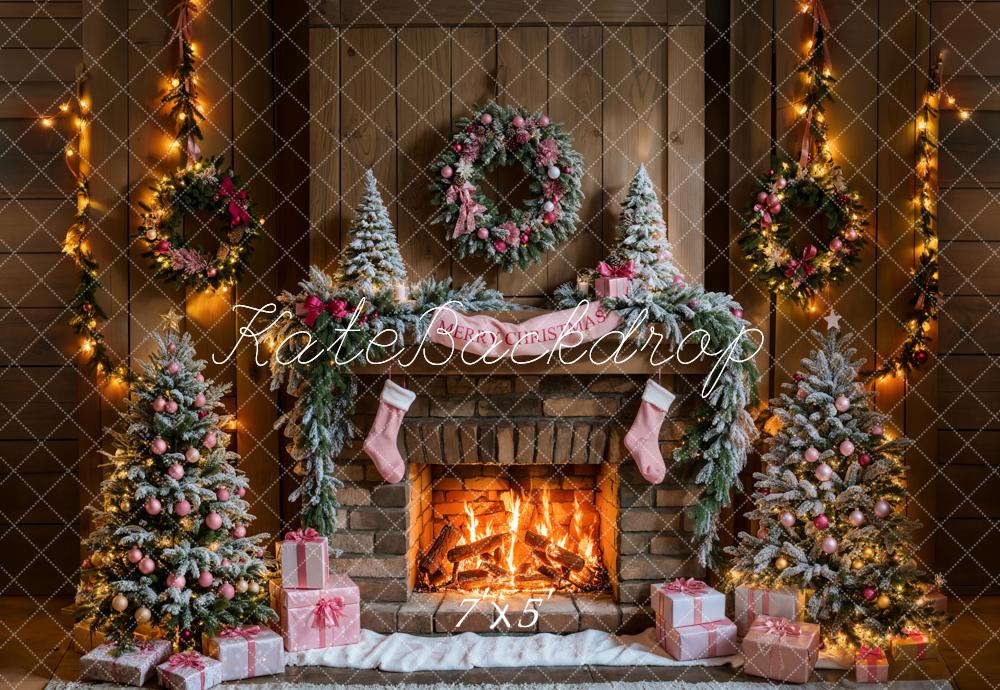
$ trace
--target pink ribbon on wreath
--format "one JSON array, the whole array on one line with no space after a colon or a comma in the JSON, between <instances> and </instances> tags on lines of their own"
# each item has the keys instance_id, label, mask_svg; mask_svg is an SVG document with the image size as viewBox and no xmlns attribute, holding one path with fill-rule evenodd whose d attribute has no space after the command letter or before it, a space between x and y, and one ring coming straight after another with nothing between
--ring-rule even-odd
<instances>
[{"instance_id":1,"label":"pink ribbon on wreath","mask_svg":"<svg viewBox=\"0 0 1000 690\"><path fill-rule=\"evenodd\" d=\"M314 627L319 629L321 647L326 647L326 632L327 628L340 627L340 617L344 610L344 601L342 597L338 596L328 598L324 597L320 597L314 609Z\"/></svg>"},{"instance_id":2,"label":"pink ribbon on wreath","mask_svg":"<svg viewBox=\"0 0 1000 690\"><path fill-rule=\"evenodd\" d=\"M454 229L453 238L472 233L476 228L475 216L485 212L487 208L474 200L472 196L475 187L466 181L461 186L454 184L449 187L446 196L447 204L459 202L459 210Z\"/></svg>"},{"instance_id":3,"label":"pink ribbon on wreath","mask_svg":"<svg viewBox=\"0 0 1000 690\"><path fill-rule=\"evenodd\" d=\"M622 264L613 265L603 261L599 262L597 266L597 271L602 277L609 278L621 277L630 279L635 277L636 274L634 265L634 261L630 260Z\"/></svg>"},{"instance_id":4,"label":"pink ribbon on wreath","mask_svg":"<svg viewBox=\"0 0 1000 690\"><path fill-rule=\"evenodd\" d=\"M791 278L801 270L803 273L803 279L807 278L814 273L816 269L810 261L817 256L818 250L814 245L810 244L805 247L799 260L793 259L789 261L785 269L785 276Z\"/></svg>"},{"instance_id":5,"label":"pink ribbon on wreath","mask_svg":"<svg viewBox=\"0 0 1000 690\"><path fill-rule=\"evenodd\" d=\"M254 637L261 632L261 627L256 625L243 628L228 628L220 632L219 636L223 638L234 639L241 638L247 641L248 677L253 677L256 675L255 670L255 642Z\"/></svg>"},{"instance_id":6,"label":"pink ribbon on wreath","mask_svg":"<svg viewBox=\"0 0 1000 690\"><path fill-rule=\"evenodd\" d=\"M171 670L190 669L194 669L199 671L199 675L201 690L205 690L205 682L206 678L205 669L205 665L201 655L196 652L195 651L173 654L168 660L167 665Z\"/></svg>"},{"instance_id":7,"label":"pink ribbon on wreath","mask_svg":"<svg viewBox=\"0 0 1000 690\"><path fill-rule=\"evenodd\" d=\"M350 313L347 302L333 299L325 302L314 295L308 295L302 303L297 303L295 307L296 316L300 318L306 326L312 327L322 312L326 311L333 318L342 318ZM300 541L317 541L317 539L301 539L293 538L294 532L289 532L285 540ZM307 531L316 532L310 527ZM302 531L297 533L301 535Z\"/></svg>"},{"instance_id":8,"label":"pink ribbon on wreath","mask_svg":"<svg viewBox=\"0 0 1000 690\"><path fill-rule=\"evenodd\" d=\"M247 195L246 190L236 190L232 177L227 176L221 182L217 193L219 197L228 198L228 212L230 216L231 227L244 226L249 224L250 218L248 213L244 206L247 199Z\"/></svg>"}]
</instances>

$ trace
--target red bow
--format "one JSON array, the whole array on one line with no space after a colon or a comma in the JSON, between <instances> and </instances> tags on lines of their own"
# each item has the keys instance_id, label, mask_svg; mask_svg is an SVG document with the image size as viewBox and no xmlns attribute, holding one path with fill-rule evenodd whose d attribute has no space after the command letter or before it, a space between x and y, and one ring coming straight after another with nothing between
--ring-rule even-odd
<instances>
[{"instance_id":1,"label":"red bow","mask_svg":"<svg viewBox=\"0 0 1000 690\"><path fill-rule=\"evenodd\" d=\"M751 627L751 629L760 631L780 637L792 636L793 637L801 635L801 627L786 619L778 617L761 617L756 620Z\"/></svg>"},{"instance_id":2,"label":"red bow","mask_svg":"<svg viewBox=\"0 0 1000 690\"><path fill-rule=\"evenodd\" d=\"M464 182L461 186L454 184L450 186L446 195L446 202L451 203L459 202L459 209L453 233L453 238L472 233L476 228L476 216L482 214L487 208L475 201L472 196L475 187L468 182Z\"/></svg>"},{"instance_id":3,"label":"red bow","mask_svg":"<svg viewBox=\"0 0 1000 690\"><path fill-rule=\"evenodd\" d=\"M168 666L173 669L178 668L192 668L200 671L205 669L205 665L202 656L196 652L189 652L173 654L168 660Z\"/></svg>"},{"instance_id":4,"label":"red bow","mask_svg":"<svg viewBox=\"0 0 1000 690\"><path fill-rule=\"evenodd\" d=\"M315 542L322 541L323 537L312 527L301 530L289 531L285 536L284 541L305 542Z\"/></svg>"},{"instance_id":5,"label":"red bow","mask_svg":"<svg viewBox=\"0 0 1000 690\"><path fill-rule=\"evenodd\" d=\"M315 619L315 627L320 628L339 627L339 618L344 609L344 599L338 595L331 598L320 597L314 609Z\"/></svg>"},{"instance_id":6,"label":"red bow","mask_svg":"<svg viewBox=\"0 0 1000 690\"><path fill-rule=\"evenodd\" d=\"M694 596L703 594L708 591L708 587L705 583L694 578L678 578L664 586L664 590L674 592L681 593Z\"/></svg>"},{"instance_id":7,"label":"red bow","mask_svg":"<svg viewBox=\"0 0 1000 690\"><path fill-rule=\"evenodd\" d=\"M247 198L247 194L245 190L236 190L232 178L227 176L222 181L219 186L218 195L229 199L227 210L228 210L232 227L248 225L250 220L249 215L244 206Z\"/></svg>"},{"instance_id":8,"label":"red bow","mask_svg":"<svg viewBox=\"0 0 1000 690\"><path fill-rule=\"evenodd\" d=\"M323 301L314 295L310 295L305 298L303 303L296 304L296 315L300 317L305 325L312 327L319 316L324 310L329 313L332 318L343 318L349 313L348 305L345 301L341 300L332 299L324 303Z\"/></svg>"},{"instance_id":9,"label":"red bow","mask_svg":"<svg viewBox=\"0 0 1000 690\"><path fill-rule=\"evenodd\" d=\"M785 277L792 277L801 269L803 273L803 279L807 278L815 272L816 268L812 265L811 260L817 256L818 251L816 247L810 244L803 249L802 256L800 260L791 259L786 266L785 273Z\"/></svg>"},{"instance_id":10,"label":"red bow","mask_svg":"<svg viewBox=\"0 0 1000 690\"><path fill-rule=\"evenodd\" d=\"M636 274L635 272L634 261L630 260L622 264L612 265L602 261L598 263L597 268L598 273L603 277L610 278L618 277L627 278L634 278Z\"/></svg>"},{"instance_id":11,"label":"red bow","mask_svg":"<svg viewBox=\"0 0 1000 690\"><path fill-rule=\"evenodd\" d=\"M220 637L231 638L241 638L249 640L261 632L261 627L256 625L243 628L236 628L236 627L224 629L219 633Z\"/></svg>"},{"instance_id":12,"label":"red bow","mask_svg":"<svg viewBox=\"0 0 1000 690\"><path fill-rule=\"evenodd\" d=\"M883 650L879 648L874 648L862 645L856 653L856 659L866 663L870 663L885 659L885 655Z\"/></svg>"}]
</instances>

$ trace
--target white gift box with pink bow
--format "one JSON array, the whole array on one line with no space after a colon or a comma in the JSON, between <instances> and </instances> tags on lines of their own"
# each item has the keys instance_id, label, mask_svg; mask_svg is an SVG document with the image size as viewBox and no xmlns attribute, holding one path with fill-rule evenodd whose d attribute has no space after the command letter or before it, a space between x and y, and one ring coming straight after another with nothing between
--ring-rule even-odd
<instances>
[{"instance_id":1,"label":"white gift box with pink bow","mask_svg":"<svg viewBox=\"0 0 1000 690\"><path fill-rule=\"evenodd\" d=\"M283 541L277 543L276 547L281 566L281 583L284 588L320 589L326 586L329 569L329 552L327 539L311 528L288 532Z\"/></svg>"},{"instance_id":2,"label":"white gift box with pink bow","mask_svg":"<svg viewBox=\"0 0 1000 690\"><path fill-rule=\"evenodd\" d=\"M674 628L718 621L725 619L725 596L701 581L691 578L678 578L671 582L651 585L651 605L656 615L657 627Z\"/></svg>"},{"instance_id":3,"label":"white gift box with pink bow","mask_svg":"<svg viewBox=\"0 0 1000 690\"><path fill-rule=\"evenodd\" d=\"M209 655L223 663L223 681L235 680L280 673L285 669L283 639L272 630L255 625L222 630L218 635L206 638L203 647Z\"/></svg>"},{"instance_id":4,"label":"white gift box with pink bow","mask_svg":"<svg viewBox=\"0 0 1000 690\"><path fill-rule=\"evenodd\" d=\"M215 659L203 655L193 651L174 654L169 657L166 662L157 667L157 673L159 684L168 690L204 690L219 685L222 681L222 663Z\"/></svg>"},{"instance_id":5,"label":"white gift box with pink bow","mask_svg":"<svg viewBox=\"0 0 1000 690\"><path fill-rule=\"evenodd\" d=\"M804 607L804 593L795 587L781 588L770 588L741 585L736 588L734 598L735 620L740 636L745 635L758 615L774 616L787 618L791 620L799 620Z\"/></svg>"},{"instance_id":6,"label":"white gift box with pink bow","mask_svg":"<svg viewBox=\"0 0 1000 690\"><path fill-rule=\"evenodd\" d=\"M626 296L630 292L631 281L636 275L634 262L630 260L622 264L612 264L602 261L597 266L597 276L594 283L595 293L599 298L610 298Z\"/></svg>"},{"instance_id":7,"label":"white gift box with pink bow","mask_svg":"<svg viewBox=\"0 0 1000 690\"><path fill-rule=\"evenodd\" d=\"M348 576L330 573L327 586L322 589L285 589L275 579L270 582L272 600L276 606L286 650L291 652L351 644L360 642L360 597L358 588Z\"/></svg>"}]
</instances>

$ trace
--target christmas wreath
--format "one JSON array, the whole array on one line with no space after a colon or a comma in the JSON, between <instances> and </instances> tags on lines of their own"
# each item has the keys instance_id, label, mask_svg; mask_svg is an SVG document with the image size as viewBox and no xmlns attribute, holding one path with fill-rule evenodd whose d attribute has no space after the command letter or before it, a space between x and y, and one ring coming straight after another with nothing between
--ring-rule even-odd
<instances>
[{"instance_id":1,"label":"christmas wreath","mask_svg":"<svg viewBox=\"0 0 1000 690\"><path fill-rule=\"evenodd\" d=\"M144 255L152 258L152 269L155 276L177 281L193 289L220 288L236 283L244 268L251 249L251 242L263 224L263 219L256 216L248 193L240 180L231 170L221 171L221 157L206 161L198 161L163 178L154 185L152 203L143 205L142 222L137 233L149 244L150 250ZM191 244L183 235L184 220L198 213L206 213L226 223L227 235L214 253L207 253Z\"/></svg>"},{"instance_id":2,"label":"christmas wreath","mask_svg":"<svg viewBox=\"0 0 1000 690\"><path fill-rule=\"evenodd\" d=\"M571 137L545 115L533 115L522 109L491 103L460 121L450 146L434 163L432 189L435 193L433 201L442 208L431 221L448 225L459 258L479 254L508 272L516 266L524 268L574 233L583 196L581 185L582 157L571 146ZM497 168L519 162L528 179L533 196L522 207L505 216L482 190L483 178Z\"/></svg>"}]
</instances>

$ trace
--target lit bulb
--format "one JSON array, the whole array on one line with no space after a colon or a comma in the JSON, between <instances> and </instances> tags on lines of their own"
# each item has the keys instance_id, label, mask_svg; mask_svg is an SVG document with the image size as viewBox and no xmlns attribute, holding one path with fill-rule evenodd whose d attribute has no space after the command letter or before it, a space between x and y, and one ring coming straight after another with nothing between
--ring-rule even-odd
<instances>
[{"instance_id":1,"label":"lit bulb","mask_svg":"<svg viewBox=\"0 0 1000 690\"><path fill-rule=\"evenodd\" d=\"M80 98L79 103L81 110L85 110L84 111L88 109L89 105L88 101L85 99L81 99Z\"/></svg>"},{"instance_id":2,"label":"lit bulb","mask_svg":"<svg viewBox=\"0 0 1000 690\"><path fill-rule=\"evenodd\" d=\"M52 126L53 122L52 118L48 117L45 117L40 120L42 126L47 128Z\"/></svg>"},{"instance_id":3,"label":"lit bulb","mask_svg":"<svg viewBox=\"0 0 1000 690\"><path fill-rule=\"evenodd\" d=\"M173 88L177 88L180 84L180 82L178 78L174 77L171 81L170 83Z\"/></svg>"},{"instance_id":4,"label":"lit bulb","mask_svg":"<svg viewBox=\"0 0 1000 690\"><path fill-rule=\"evenodd\" d=\"M964 120L968 120L971 116L971 112L968 110L963 109L959 111L960 118Z\"/></svg>"},{"instance_id":5,"label":"lit bulb","mask_svg":"<svg viewBox=\"0 0 1000 690\"><path fill-rule=\"evenodd\" d=\"M69 108L69 103L64 102L59 105L59 108L61 112L68 112Z\"/></svg>"}]
</instances>

